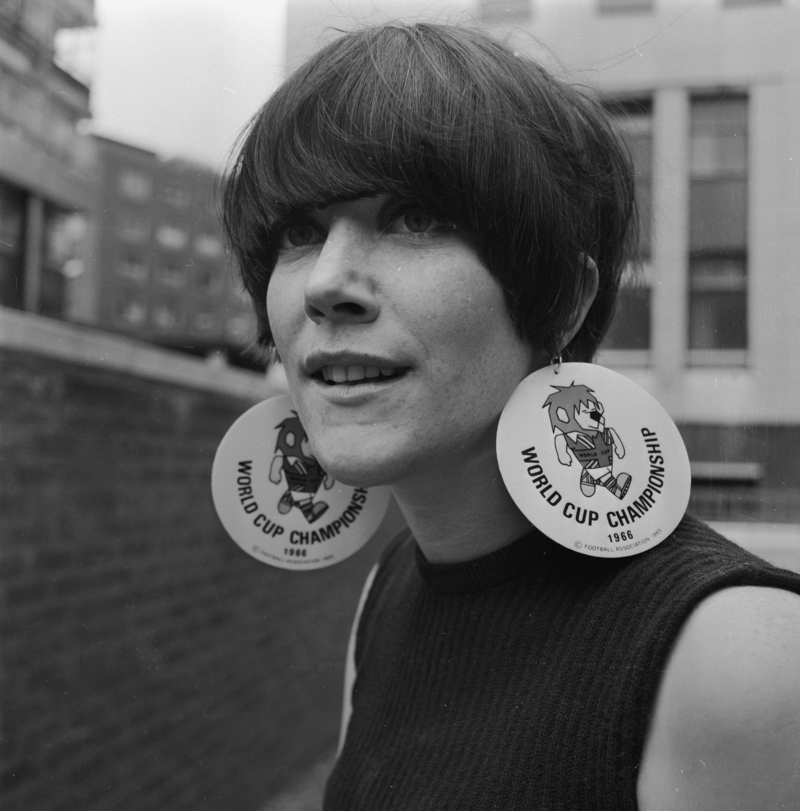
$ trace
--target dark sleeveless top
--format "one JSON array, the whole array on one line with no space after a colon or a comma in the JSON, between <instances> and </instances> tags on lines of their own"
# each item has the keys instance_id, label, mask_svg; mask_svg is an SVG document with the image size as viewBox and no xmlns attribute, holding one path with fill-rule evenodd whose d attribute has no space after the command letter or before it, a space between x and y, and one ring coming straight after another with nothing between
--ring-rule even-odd
<instances>
[{"instance_id":1,"label":"dark sleeveless top","mask_svg":"<svg viewBox=\"0 0 800 811\"><path fill-rule=\"evenodd\" d=\"M353 709L345 744L326 789L324 811L522 810L549 811L635 811L638 769L659 678L677 633L694 607L713 591L730 586L754 585L783 588L800 593L800 576L771 566L726 540L699 521L686 517L668 539L642 555L613 560L584 557L547 539L535 530L511 545L479 559L462 564L430 565L408 535L388 548L367 599L357 634Z\"/></svg>"}]
</instances>

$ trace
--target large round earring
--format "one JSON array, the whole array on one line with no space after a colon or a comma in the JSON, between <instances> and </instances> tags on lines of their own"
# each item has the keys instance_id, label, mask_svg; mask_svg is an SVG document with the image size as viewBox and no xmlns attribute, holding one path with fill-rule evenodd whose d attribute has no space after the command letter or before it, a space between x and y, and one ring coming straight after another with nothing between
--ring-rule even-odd
<instances>
[{"instance_id":1,"label":"large round earring","mask_svg":"<svg viewBox=\"0 0 800 811\"><path fill-rule=\"evenodd\" d=\"M313 454L303 425L287 394L260 402L239 417L224 436L217 450L212 469L212 495L215 508L224 528L241 549L259 561L281 568L302 571L330 566L356 553L372 536L380 524L389 505L390 495L388 488L354 488L337 482L326 473Z\"/></svg>"},{"instance_id":2,"label":"large round earring","mask_svg":"<svg viewBox=\"0 0 800 811\"><path fill-rule=\"evenodd\" d=\"M519 383L504 409L498 425L496 444L498 463L507 490L524 515L549 538L577 552L598 557L623 557L647 551L666 539L679 523L689 502L691 477L688 453L675 423L653 397L624 376L595 364L562 362L559 354L548 367L537 370Z\"/></svg>"}]
</instances>

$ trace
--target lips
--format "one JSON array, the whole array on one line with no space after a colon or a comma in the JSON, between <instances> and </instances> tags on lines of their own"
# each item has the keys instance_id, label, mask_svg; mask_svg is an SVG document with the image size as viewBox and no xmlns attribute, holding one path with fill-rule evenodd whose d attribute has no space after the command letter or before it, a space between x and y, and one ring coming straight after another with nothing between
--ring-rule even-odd
<instances>
[{"instance_id":1,"label":"lips","mask_svg":"<svg viewBox=\"0 0 800 811\"><path fill-rule=\"evenodd\" d=\"M355 354L347 352L327 353L320 352L309 355L302 364L307 375L330 386L346 385L353 386L369 383L374 384L386 383L403 376L409 371L410 366L396 360L373 355Z\"/></svg>"}]
</instances>

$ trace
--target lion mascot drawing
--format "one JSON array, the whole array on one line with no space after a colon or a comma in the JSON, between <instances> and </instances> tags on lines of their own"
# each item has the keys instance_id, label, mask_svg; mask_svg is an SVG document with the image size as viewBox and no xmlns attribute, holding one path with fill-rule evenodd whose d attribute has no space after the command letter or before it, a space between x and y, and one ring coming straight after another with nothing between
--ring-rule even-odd
<instances>
[{"instance_id":1,"label":"lion mascot drawing","mask_svg":"<svg viewBox=\"0 0 800 811\"><path fill-rule=\"evenodd\" d=\"M312 453L307 435L298 416L293 411L293 416L284 419L276 428L279 432L276 442L276 453L271 464L269 478L273 484L279 484L284 476L288 487L279 500L278 509L281 514L288 514L294 506L299 508L309 523L313 523L327 511L329 505L323 501L314 501L321 485L328 491L335 482L323 469Z\"/></svg>"},{"instance_id":2,"label":"lion mascot drawing","mask_svg":"<svg viewBox=\"0 0 800 811\"><path fill-rule=\"evenodd\" d=\"M574 383L565 387L553 386L557 390L550 394L543 407L548 408L551 425L555 435L554 440L557 456L562 465L571 466L574 458L581 465L580 488L584 496L593 496L598 485L605 488L619 499L624 498L631 484L631 476L623 471L615 477L613 473L613 457L624 458L625 448L615 428L606 426L603 405L596 397L594 391L586 386Z\"/></svg>"}]
</instances>

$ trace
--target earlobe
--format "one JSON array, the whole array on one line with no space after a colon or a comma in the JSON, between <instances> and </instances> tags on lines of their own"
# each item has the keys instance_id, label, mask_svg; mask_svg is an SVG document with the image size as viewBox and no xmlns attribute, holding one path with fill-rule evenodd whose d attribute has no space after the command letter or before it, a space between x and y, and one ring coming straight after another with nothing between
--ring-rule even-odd
<instances>
[{"instance_id":1,"label":"earlobe","mask_svg":"<svg viewBox=\"0 0 800 811\"><path fill-rule=\"evenodd\" d=\"M599 285L599 272L595 262L588 254L581 253L579 258L582 268L581 295L574 313L570 328L562 340L562 347L568 346L581 327L596 297Z\"/></svg>"}]
</instances>

